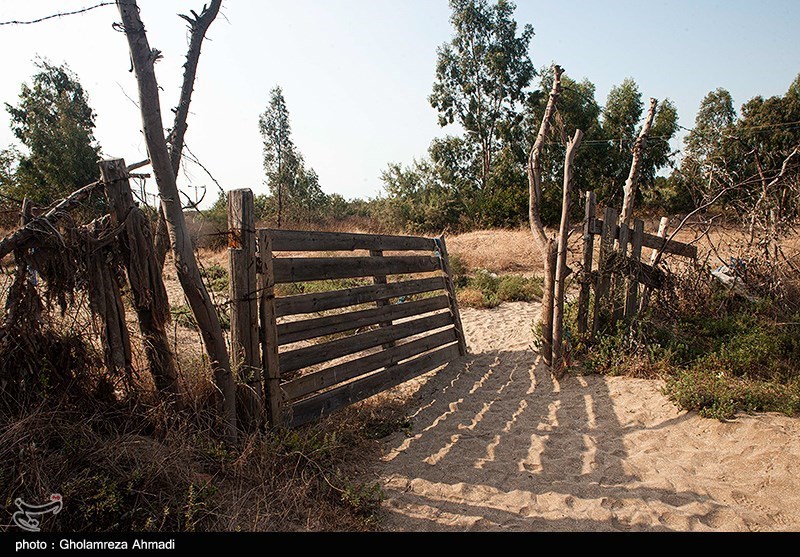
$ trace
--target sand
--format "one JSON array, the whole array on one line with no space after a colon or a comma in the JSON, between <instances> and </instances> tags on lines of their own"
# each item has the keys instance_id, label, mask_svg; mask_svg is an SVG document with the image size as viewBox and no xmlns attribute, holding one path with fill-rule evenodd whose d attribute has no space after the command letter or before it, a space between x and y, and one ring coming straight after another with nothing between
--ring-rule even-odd
<instances>
[{"instance_id":1,"label":"sand","mask_svg":"<svg viewBox=\"0 0 800 557\"><path fill-rule=\"evenodd\" d=\"M726 424L679 410L663 395L660 381L595 376L569 377L556 382L540 362L531 344L531 325L541 308L536 304L513 303L490 310L461 310L470 355L405 386L413 428L407 435L399 431L385 440L383 454L374 471L385 493L383 529L393 531L800 531L800 420L772 414L741 415Z\"/></svg>"}]
</instances>

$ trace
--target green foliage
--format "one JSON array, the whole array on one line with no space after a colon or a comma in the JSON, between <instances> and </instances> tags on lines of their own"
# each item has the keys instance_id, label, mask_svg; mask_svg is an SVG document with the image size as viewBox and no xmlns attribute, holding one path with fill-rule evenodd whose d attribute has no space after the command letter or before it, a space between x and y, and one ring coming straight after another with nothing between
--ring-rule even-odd
<instances>
[{"instance_id":1,"label":"green foliage","mask_svg":"<svg viewBox=\"0 0 800 557\"><path fill-rule=\"evenodd\" d=\"M37 204L46 205L99 178L98 160L100 150L93 135L95 116L88 102L88 97L77 77L66 65L55 66L44 60L38 58L34 65L39 71L32 77L32 85L22 84L18 106L6 105L13 133L26 149L26 153L20 154L12 179L9 171L8 152L4 154L2 183L0 183L0 193L19 199L27 197Z\"/></svg>"},{"instance_id":2,"label":"green foliage","mask_svg":"<svg viewBox=\"0 0 800 557\"><path fill-rule=\"evenodd\" d=\"M229 285L229 274L227 269L219 265L212 265L201 270L201 275L209 288L215 292L224 293L228 291Z\"/></svg>"},{"instance_id":3,"label":"green foliage","mask_svg":"<svg viewBox=\"0 0 800 557\"><path fill-rule=\"evenodd\" d=\"M725 204L729 212L735 212L750 222L769 221L778 226L790 225L798 210L797 180L800 171L796 165L788 165L782 177L778 178L784 163L800 142L800 128L796 124L800 119L800 74L784 95L767 98L758 95L745 103L737 115L731 94L723 88L712 91L703 99L695 121L695 127L686 138L686 155L678 174L697 205L723 193L720 203Z\"/></svg>"},{"instance_id":4,"label":"green foliage","mask_svg":"<svg viewBox=\"0 0 800 557\"><path fill-rule=\"evenodd\" d=\"M480 182L483 189L487 188L499 129L503 123L515 118L518 106L525 99L525 90L536 73L527 53L534 33L532 26L526 25L519 35L513 15L516 6L510 1L500 0L494 5L485 0L450 0L451 22L455 33L451 41L442 45L437 52L436 80L429 101L439 113L439 121L442 126L458 122L467 133L467 140L474 143L480 155Z\"/></svg>"},{"instance_id":5,"label":"green foliage","mask_svg":"<svg viewBox=\"0 0 800 557\"><path fill-rule=\"evenodd\" d=\"M794 415L800 412L800 370L796 367L800 358L800 338L795 327L777 324L775 319L782 309L765 300L752 302L732 297L728 291L713 282L695 285L696 291L681 290L676 310L666 311L668 296L647 316L634 322L620 321L614 330L599 335L593 345L580 345L584 366L591 371L604 374L663 378L666 382L665 393L681 408L698 411L704 416L726 419L738 412L773 411ZM574 314L568 313L568 327L574 327ZM793 316L783 315L793 323Z\"/></svg>"},{"instance_id":6,"label":"green foliage","mask_svg":"<svg viewBox=\"0 0 800 557\"><path fill-rule=\"evenodd\" d=\"M281 88L277 86L271 90L268 107L259 119L259 128L263 138L264 166L272 199L265 198L260 201L257 217L266 220L275 220L279 228L288 220L304 222L312 221L323 215L328 202L326 194L322 191L317 173L311 168L307 168L302 155L292 141L289 112Z\"/></svg>"},{"instance_id":7,"label":"green foliage","mask_svg":"<svg viewBox=\"0 0 800 557\"><path fill-rule=\"evenodd\" d=\"M542 298L542 278L528 278L517 275L498 275L479 268L471 277L460 276L455 279L459 303L464 306L483 309L496 307L504 302L531 302Z\"/></svg>"}]
</instances>

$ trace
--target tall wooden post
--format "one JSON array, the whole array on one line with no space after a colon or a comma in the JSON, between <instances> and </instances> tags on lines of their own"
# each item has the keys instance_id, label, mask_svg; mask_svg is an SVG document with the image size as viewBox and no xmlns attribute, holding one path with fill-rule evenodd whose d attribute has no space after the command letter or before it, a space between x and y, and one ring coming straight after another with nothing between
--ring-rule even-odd
<instances>
[{"instance_id":1,"label":"tall wooden post","mask_svg":"<svg viewBox=\"0 0 800 557\"><path fill-rule=\"evenodd\" d=\"M610 297L612 310L612 322L616 323L623 317L625 305L625 292L627 292L626 282L627 278L626 274L622 272L625 267L628 255L628 248L630 240L630 229L628 223L622 223L619 227L616 255L615 259L618 263L613 275L612 286Z\"/></svg>"},{"instance_id":2,"label":"tall wooden post","mask_svg":"<svg viewBox=\"0 0 800 557\"><path fill-rule=\"evenodd\" d=\"M247 188L228 192L229 267L230 271L229 286L231 305L231 352L232 370L238 377L239 382L249 387L249 393L238 397L247 409L251 423L260 421L262 392L261 375L261 361L259 349L256 256L255 210L253 192Z\"/></svg>"},{"instance_id":3,"label":"tall wooden post","mask_svg":"<svg viewBox=\"0 0 800 557\"><path fill-rule=\"evenodd\" d=\"M456 296L456 292L451 269L444 234L435 239L440 252L442 270L445 276L446 287L448 296L450 301L450 308L454 322L458 339L459 352L461 356L465 356L467 352L466 342Z\"/></svg>"},{"instance_id":4,"label":"tall wooden post","mask_svg":"<svg viewBox=\"0 0 800 557\"><path fill-rule=\"evenodd\" d=\"M632 273L628 280L625 302L625 317L630 318L635 315L638 305L639 282L637 277ZM640 219L634 220L634 228L632 240L631 259L637 263L641 261L644 228L644 222Z\"/></svg>"},{"instance_id":5,"label":"tall wooden post","mask_svg":"<svg viewBox=\"0 0 800 557\"><path fill-rule=\"evenodd\" d=\"M283 427L288 423L287 418L284 414L284 402L281 387L279 361L277 323L275 308L275 287L272 242L272 238L268 230L258 230L258 245L261 270L259 277L261 338L262 346L262 362L265 397L267 402L270 424L274 427Z\"/></svg>"},{"instance_id":6,"label":"tall wooden post","mask_svg":"<svg viewBox=\"0 0 800 557\"><path fill-rule=\"evenodd\" d=\"M569 225L570 200L574 173L573 168L574 160L584 135L583 130L576 130L574 137L568 142L565 160L562 200L562 214L558 239L558 254L556 270L556 280L554 294L553 341L553 354L554 366L557 370L561 370L563 363L563 318L565 302L565 281L568 273L567 260Z\"/></svg>"},{"instance_id":7,"label":"tall wooden post","mask_svg":"<svg viewBox=\"0 0 800 557\"><path fill-rule=\"evenodd\" d=\"M147 218L135 204L129 181L129 175L123 159L101 161L99 165L113 226L125 225L119 237L125 265L134 299L134 304L143 338L144 349L155 385L162 395L169 395L177 400L179 389L175 359L170 347L166 326L170 318L169 303L159 261L156 255L151 227Z\"/></svg>"},{"instance_id":8,"label":"tall wooden post","mask_svg":"<svg viewBox=\"0 0 800 557\"><path fill-rule=\"evenodd\" d=\"M609 261L613 252L613 247L617 224L617 211L611 207L607 207L604 213L603 226L598 265L597 285L595 291L595 303L593 312L592 329L591 335L593 339L599 329L600 312L605 299L609 291L611 275L611 271Z\"/></svg>"},{"instance_id":9,"label":"tall wooden post","mask_svg":"<svg viewBox=\"0 0 800 557\"><path fill-rule=\"evenodd\" d=\"M578 333L582 335L586 333L588 328L588 319L591 285L594 245L594 224L596 212L596 195L591 191L586 193L586 198L583 243L583 274L579 296L578 307L578 321L577 325Z\"/></svg>"}]
</instances>

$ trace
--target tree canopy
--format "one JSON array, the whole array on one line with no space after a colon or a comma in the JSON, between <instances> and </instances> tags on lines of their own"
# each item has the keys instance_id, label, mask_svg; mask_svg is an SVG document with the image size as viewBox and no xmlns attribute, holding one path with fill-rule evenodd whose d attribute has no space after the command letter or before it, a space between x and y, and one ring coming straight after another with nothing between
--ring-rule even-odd
<instances>
[{"instance_id":1,"label":"tree canopy","mask_svg":"<svg viewBox=\"0 0 800 557\"><path fill-rule=\"evenodd\" d=\"M39 71L33 76L31 85L22 84L19 103L15 106L6 103L6 109L10 116L11 130L26 150L19 155L11 184L6 177L0 185L6 195L18 198L27 197L37 204L48 204L99 178L98 162L100 148L94 137L95 115L89 105L88 97L78 78L66 64L57 66L38 58L34 64Z\"/></svg>"}]
</instances>

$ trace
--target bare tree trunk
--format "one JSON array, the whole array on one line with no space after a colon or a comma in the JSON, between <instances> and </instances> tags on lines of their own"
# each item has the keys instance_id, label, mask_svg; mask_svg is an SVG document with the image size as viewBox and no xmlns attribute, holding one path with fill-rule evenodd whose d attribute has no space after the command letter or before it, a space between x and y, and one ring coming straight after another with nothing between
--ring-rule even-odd
<instances>
[{"instance_id":1,"label":"bare tree trunk","mask_svg":"<svg viewBox=\"0 0 800 557\"><path fill-rule=\"evenodd\" d=\"M182 14L178 15L188 22L190 34L189 48L186 57L183 79L179 101L175 111L175 117L173 126L167 138L171 163L177 179L182 155L189 111L202 44L209 27L218 15L221 5L221 0L212 0L209 6L205 6L199 15L192 11L192 17ZM160 212L156 233L156 255L161 267L164 265L166 254L170 247L164 211Z\"/></svg>"},{"instance_id":2,"label":"bare tree trunk","mask_svg":"<svg viewBox=\"0 0 800 557\"><path fill-rule=\"evenodd\" d=\"M277 228L280 229L282 228L283 199L283 186L280 181L278 185L277 195L278 199L277 216Z\"/></svg>"},{"instance_id":3,"label":"bare tree trunk","mask_svg":"<svg viewBox=\"0 0 800 557\"><path fill-rule=\"evenodd\" d=\"M529 218L530 226L533 236L541 251L544 270L542 321L542 357L546 365L552 366L553 304L557 249L554 239L548 237L541 219L541 204L542 200L541 181L541 155L545 139L550 130L558 99L561 93L561 77L564 69L556 65L554 69L554 81L539 131L530 153L528 163L529 199Z\"/></svg>"},{"instance_id":4,"label":"bare tree trunk","mask_svg":"<svg viewBox=\"0 0 800 557\"><path fill-rule=\"evenodd\" d=\"M576 130L573 139L568 143L565 160L562 206L562 212L558 240L558 247L554 296L553 321L553 366L559 373L563 365L563 318L565 299L565 281L567 274L567 255L569 228L570 197L574 172L573 167L576 153L582 141L584 134L582 130Z\"/></svg>"},{"instance_id":5,"label":"bare tree trunk","mask_svg":"<svg viewBox=\"0 0 800 557\"><path fill-rule=\"evenodd\" d=\"M202 280L181 205L176 180L164 134L157 81L154 70L154 63L157 53L150 48L135 0L117 0L137 79L145 139L159 191L162 209L167 223L178 277L201 333L210 361L219 395L219 408L224 418L224 437L231 442L236 440L235 386L231 372L226 343L214 305Z\"/></svg>"},{"instance_id":6,"label":"bare tree trunk","mask_svg":"<svg viewBox=\"0 0 800 557\"><path fill-rule=\"evenodd\" d=\"M650 98L650 106L646 121L635 143L633 150L633 157L629 175L624 186L624 198L619 220L620 225L630 226L636 194L641 173L641 167L642 159L647 140L654 121L658 102L656 99Z\"/></svg>"}]
</instances>

